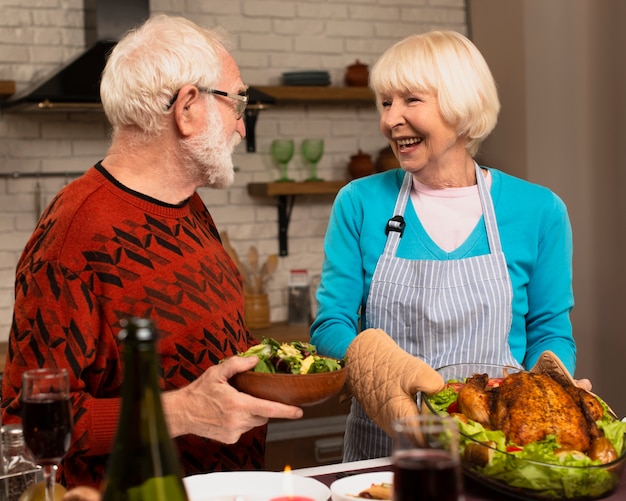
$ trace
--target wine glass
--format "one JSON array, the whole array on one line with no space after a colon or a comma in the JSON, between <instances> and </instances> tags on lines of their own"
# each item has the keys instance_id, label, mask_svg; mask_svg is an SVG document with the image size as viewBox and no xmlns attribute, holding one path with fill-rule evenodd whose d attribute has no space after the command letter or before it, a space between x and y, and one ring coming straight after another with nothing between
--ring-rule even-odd
<instances>
[{"instance_id":1,"label":"wine glass","mask_svg":"<svg viewBox=\"0 0 626 501\"><path fill-rule=\"evenodd\" d=\"M304 139L301 145L301 151L310 168L310 175L305 181L322 181L322 179L317 176L317 164L321 158L324 152L324 139Z\"/></svg>"},{"instance_id":2,"label":"wine glass","mask_svg":"<svg viewBox=\"0 0 626 501\"><path fill-rule=\"evenodd\" d=\"M393 499L399 501L411 501L415 500L426 501L455 500L462 499L463 488L459 450L459 436L457 423L451 416L430 415L413 415L393 421L393 445L392 458L394 475L393 480Z\"/></svg>"},{"instance_id":3,"label":"wine glass","mask_svg":"<svg viewBox=\"0 0 626 501\"><path fill-rule=\"evenodd\" d=\"M25 443L39 464L43 467L46 501L53 501L55 497L55 489L56 471L60 462L70 447L73 424L70 399L69 378L67 370L62 368L41 368L28 370L23 373L22 402L22 420Z\"/></svg>"},{"instance_id":4,"label":"wine glass","mask_svg":"<svg viewBox=\"0 0 626 501\"><path fill-rule=\"evenodd\" d=\"M278 181L283 182L294 181L288 178L287 173L287 166L294 154L295 147L293 139L274 139L271 145L271 152L272 156L279 166L280 167L281 175Z\"/></svg>"}]
</instances>

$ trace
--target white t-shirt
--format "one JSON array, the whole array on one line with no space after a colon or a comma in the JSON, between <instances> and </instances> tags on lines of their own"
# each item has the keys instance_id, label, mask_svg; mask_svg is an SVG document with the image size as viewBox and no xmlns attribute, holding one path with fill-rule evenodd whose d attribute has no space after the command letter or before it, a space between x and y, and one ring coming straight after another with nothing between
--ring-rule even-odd
<instances>
[{"instance_id":1,"label":"white t-shirt","mask_svg":"<svg viewBox=\"0 0 626 501\"><path fill-rule=\"evenodd\" d=\"M424 228L433 241L442 249L447 252L451 252L460 246L468 237L475 227L482 215L482 208L477 185L455 188L433 189L413 179L411 198L414 208ZM491 173L487 170L486 183L489 190L492 183Z\"/></svg>"}]
</instances>

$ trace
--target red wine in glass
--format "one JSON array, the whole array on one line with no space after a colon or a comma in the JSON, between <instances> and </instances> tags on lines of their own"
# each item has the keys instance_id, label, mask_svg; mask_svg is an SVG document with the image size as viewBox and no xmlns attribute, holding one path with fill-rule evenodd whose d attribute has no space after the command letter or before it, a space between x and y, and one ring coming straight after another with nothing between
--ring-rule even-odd
<instances>
[{"instance_id":1,"label":"red wine in glass","mask_svg":"<svg viewBox=\"0 0 626 501\"><path fill-rule=\"evenodd\" d=\"M397 453L394 459L393 497L394 501L456 501L460 499L461 493L459 465L458 459L445 450L408 450Z\"/></svg>"},{"instance_id":2,"label":"red wine in glass","mask_svg":"<svg viewBox=\"0 0 626 501\"><path fill-rule=\"evenodd\" d=\"M25 443L37 461L43 468L45 487L45 501L54 501L56 468L70 447L73 422L70 398L69 383L69 376L66 369L48 368L25 370L22 379L22 424Z\"/></svg>"},{"instance_id":3,"label":"red wine in glass","mask_svg":"<svg viewBox=\"0 0 626 501\"><path fill-rule=\"evenodd\" d=\"M26 443L31 452L41 465L48 464L58 464L64 456L69 448L71 441L72 426L71 407L69 399L58 394L39 394L23 400L23 430Z\"/></svg>"}]
</instances>

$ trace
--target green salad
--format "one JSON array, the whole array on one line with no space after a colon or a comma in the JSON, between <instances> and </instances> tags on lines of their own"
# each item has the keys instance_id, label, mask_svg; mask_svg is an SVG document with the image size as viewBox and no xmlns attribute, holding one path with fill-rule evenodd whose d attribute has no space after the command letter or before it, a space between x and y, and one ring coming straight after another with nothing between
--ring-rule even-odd
<instances>
[{"instance_id":1,"label":"green salad","mask_svg":"<svg viewBox=\"0 0 626 501\"><path fill-rule=\"evenodd\" d=\"M270 338L263 338L261 343L250 348L246 351L238 354L243 357L256 356L260 359L253 369L254 372L296 374L306 374L330 372L338 370L344 367L344 360L338 360L318 355L315 346L309 343L295 341L288 343L282 343Z\"/></svg>"},{"instance_id":2,"label":"green salad","mask_svg":"<svg viewBox=\"0 0 626 501\"><path fill-rule=\"evenodd\" d=\"M508 443L503 432L498 430L487 430L482 425L471 420L467 423L455 416L461 434L461 454L469 446L474 448L476 442L487 443L501 453L491 454L489 460L483 467L472 463L471 468L483 476L515 488L532 490L546 498L563 499L583 497L596 498L610 491L616 484L615 474L607 468L599 467L601 463L578 451L559 451L560 447L554 435L549 435L544 440L528 444L523 447ZM602 420L597 422L598 427L603 431L606 438L612 443L620 458L624 453L624 438L626 431L626 424L614 418L605 402L598 398L605 411ZM454 414L459 411L456 403L458 384L452 384L440 392L426 397L432 410L440 414ZM459 383L459 381L451 381L448 383Z\"/></svg>"}]
</instances>

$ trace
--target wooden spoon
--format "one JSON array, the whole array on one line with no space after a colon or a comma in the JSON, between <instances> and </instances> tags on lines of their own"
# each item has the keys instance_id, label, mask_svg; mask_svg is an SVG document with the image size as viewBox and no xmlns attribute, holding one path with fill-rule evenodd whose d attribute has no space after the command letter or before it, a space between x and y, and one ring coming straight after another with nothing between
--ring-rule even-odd
<instances>
[{"instance_id":1,"label":"wooden spoon","mask_svg":"<svg viewBox=\"0 0 626 501\"><path fill-rule=\"evenodd\" d=\"M250 246L248 253L248 260L250 265L251 277L251 281L254 286L254 293L260 293L260 281L258 261L258 252L255 246Z\"/></svg>"},{"instance_id":2,"label":"wooden spoon","mask_svg":"<svg viewBox=\"0 0 626 501\"><path fill-rule=\"evenodd\" d=\"M232 246L228 235L226 231L220 232L220 235L224 248L238 269L242 278L244 290L245 293L252 293L252 288L248 274L247 270L243 264L240 260L236 251Z\"/></svg>"},{"instance_id":3,"label":"wooden spoon","mask_svg":"<svg viewBox=\"0 0 626 501\"><path fill-rule=\"evenodd\" d=\"M265 285L277 268L279 261L277 254L269 255L267 259L262 266L261 271L261 286L263 289Z\"/></svg>"}]
</instances>

